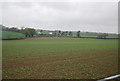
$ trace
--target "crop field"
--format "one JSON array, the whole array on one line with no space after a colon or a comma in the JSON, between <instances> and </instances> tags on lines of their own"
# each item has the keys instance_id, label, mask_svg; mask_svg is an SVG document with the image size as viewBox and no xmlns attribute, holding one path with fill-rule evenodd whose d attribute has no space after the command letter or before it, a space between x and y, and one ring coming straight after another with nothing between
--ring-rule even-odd
<instances>
[{"instance_id":1,"label":"crop field","mask_svg":"<svg viewBox=\"0 0 120 81\"><path fill-rule=\"evenodd\" d=\"M3 68L2 74L3 79L100 79L111 76L117 74L118 74L118 40L116 39L113 40L109 39L97 39L77 38L69 38L47 37L43 37L41 38L31 38L19 40L4 40L3 43L2 49L3 55L2 53L3 64L2 68Z\"/></svg>"},{"instance_id":2,"label":"crop field","mask_svg":"<svg viewBox=\"0 0 120 81\"><path fill-rule=\"evenodd\" d=\"M8 31L1 31L0 29L0 33L2 33L0 36L0 40L1 38L4 39L18 39L25 38L25 35L21 33Z\"/></svg>"}]
</instances>

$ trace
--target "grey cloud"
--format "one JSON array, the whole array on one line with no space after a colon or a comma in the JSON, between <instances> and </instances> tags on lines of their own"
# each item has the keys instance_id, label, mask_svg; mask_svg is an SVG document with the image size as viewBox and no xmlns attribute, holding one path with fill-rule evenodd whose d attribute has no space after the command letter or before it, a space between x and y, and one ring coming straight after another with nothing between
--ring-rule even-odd
<instances>
[{"instance_id":1,"label":"grey cloud","mask_svg":"<svg viewBox=\"0 0 120 81\"><path fill-rule=\"evenodd\" d=\"M24 26L33 26L31 27L46 29L55 30L59 29L64 30L81 30L86 31L110 32L117 33L118 15L117 7L117 3L113 2L84 2L86 3L80 2L76 2L78 3L72 2L41 2L37 3L35 2L29 3L25 2L23 3L3 3L3 24L9 26L19 26L17 27Z\"/></svg>"}]
</instances>

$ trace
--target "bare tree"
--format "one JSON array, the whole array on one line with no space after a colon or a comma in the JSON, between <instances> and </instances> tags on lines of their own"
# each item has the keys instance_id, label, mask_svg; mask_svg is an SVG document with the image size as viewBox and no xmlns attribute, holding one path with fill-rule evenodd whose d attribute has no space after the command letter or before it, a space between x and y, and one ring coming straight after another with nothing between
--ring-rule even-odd
<instances>
[{"instance_id":1,"label":"bare tree","mask_svg":"<svg viewBox=\"0 0 120 81\"><path fill-rule=\"evenodd\" d=\"M69 36L72 36L73 35L71 31L69 32Z\"/></svg>"},{"instance_id":2,"label":"bare tree","mask_svg":"<svg viewBox=\"0 0 120 81\"><path fill-rule=\"evenodd\" d=\"M58 33L58 37L62 36L61 35L61 31L59 29Z\"/></svg>"},{"instance_id":3,"label":"bare tree","mask_svg":"<svg viewBox=\"0 0 120 81\"><path fill-rule=\"evenodd\" d=\"M82 36L80 36L80 30L79 32L78 30L77 35L78 38Z\"/></svg>"}]
</instances>

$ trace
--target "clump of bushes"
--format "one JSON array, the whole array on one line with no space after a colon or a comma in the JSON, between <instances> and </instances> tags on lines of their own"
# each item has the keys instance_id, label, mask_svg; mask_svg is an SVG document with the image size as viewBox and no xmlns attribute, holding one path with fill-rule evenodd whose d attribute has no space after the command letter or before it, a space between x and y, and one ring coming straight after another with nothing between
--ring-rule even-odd
<instances>
[{"instance_id":1,"label":"clump of bushes","mask_svg":"<svg viewBox=\"0 0 120 81\"><path fill-rule=\"evenodd\" d=\"M105 38L109 35L106 33L100 33L102 34L98 34L97 38Z\"/></svg>"}]
</instances>

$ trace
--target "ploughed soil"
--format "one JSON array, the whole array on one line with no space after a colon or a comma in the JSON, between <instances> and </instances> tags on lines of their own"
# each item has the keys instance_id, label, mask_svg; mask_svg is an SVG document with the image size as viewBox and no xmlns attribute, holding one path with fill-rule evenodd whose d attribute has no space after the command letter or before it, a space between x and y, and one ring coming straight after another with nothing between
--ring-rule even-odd
<instances>
[{"instance_id":1,"label":"ploughed soil","mask_svg":"<svg viewBox=\"0 0 120 81\"><path fill-rule=\"evenodd\" d=\"M34 37L36 38L32 37L34 38L28 38L23 40L109 40L107 39L101 39L89 38L69 38L65 37L67 38L63 37Z\"/></svg>"},{"instance_id":2,"label":"ploughed soil","mask_svg":"<svg viewBox=\"0 0 120 81\"><path fill-rule=\"evenodd\" d=\"M16 59L10 58L6 60L3 60L3 79L100 79L111 76L117 74L118 70L118 60L117 56L118 52L117 50L112 50L110 51L105 51L93 52L89 52L89 56L86 54L80 55L80 51L78 54L79 55L70 54L70 55L52 56L46 56L36 57L20 58ZM44 41L44 38L36 38L36 40L43 39ZM24 40L34 40L31 38L27 39ZM97 40L95 39L87 39L90 40ZM83 39L79 39L77 40L81 40ZM52 40L51 38L50 40Z\"/></svg>"}]
</instances>

